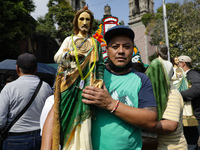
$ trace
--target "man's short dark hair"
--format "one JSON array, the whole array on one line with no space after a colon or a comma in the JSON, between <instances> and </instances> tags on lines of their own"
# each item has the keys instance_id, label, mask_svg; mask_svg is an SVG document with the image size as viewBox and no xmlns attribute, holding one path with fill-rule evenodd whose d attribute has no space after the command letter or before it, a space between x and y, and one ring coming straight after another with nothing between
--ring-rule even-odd
<instances>
[{"instance_id":1,"label":"man's short dark hair","mask_svg":"<svg viewBox=\"0 0 200 150\"><path fill-rule=\"evenodd\" d=\"M24 53L24 54L19 55L17 59L16 64L22 71L24 74L32 74L36 71L37 65L37 61L36 57L32 54L28 53Z\"/></svg>"}]
</instances>

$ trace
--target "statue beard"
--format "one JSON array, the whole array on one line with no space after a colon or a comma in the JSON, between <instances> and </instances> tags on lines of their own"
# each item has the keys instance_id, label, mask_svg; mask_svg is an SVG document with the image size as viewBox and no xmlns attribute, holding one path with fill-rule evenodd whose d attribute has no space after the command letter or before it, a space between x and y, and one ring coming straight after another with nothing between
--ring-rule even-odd
<instances>
[{"instance_id":1,"label":"statue beard","mask_svg":"<svg viewBox=\"0 0 200 150\"><path fill-rule=\"evenodd\" d=\"M79 31L83 32L88 33L90 29L90 27L86 25L82 25L79 29Z\"/></svg>"}]
</instances>

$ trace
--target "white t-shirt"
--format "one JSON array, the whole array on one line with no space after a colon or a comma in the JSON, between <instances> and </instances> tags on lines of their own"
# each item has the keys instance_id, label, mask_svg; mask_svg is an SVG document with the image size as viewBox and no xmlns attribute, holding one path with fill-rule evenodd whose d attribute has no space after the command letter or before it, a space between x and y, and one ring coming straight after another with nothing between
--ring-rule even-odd
<instances>
[{"instance_id":1,"label":"white t-shirt","mask_svg":"<svg viewBox=\"0 0 200 150\"><path fill-rule=\"evenodd\" d=\"M54 103L54 95L52 95L47 98L43 108L42 111L40 118L40 123L41 133L40 133L42 136L43 127L48 114L52 107Z\"/></svg>"}]
</instances>

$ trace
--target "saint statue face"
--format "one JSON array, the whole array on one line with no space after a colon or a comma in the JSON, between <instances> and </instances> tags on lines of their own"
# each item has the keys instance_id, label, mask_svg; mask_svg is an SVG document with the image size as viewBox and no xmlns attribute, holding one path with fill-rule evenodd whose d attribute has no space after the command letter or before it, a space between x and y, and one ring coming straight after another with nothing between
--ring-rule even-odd
<instances>
[{"instance_id":1,"label":"saint statue face","mask_svg":"<svg viewBox=\"0 0 200 150\"><path fill-rule=\"evenodd\" d=\"M174 62L177 66L179 63L179 61L177 57L174 58Z\"/></svg>"},{"instance_id":2,"label":"saint statue face","mask_svg":"<svg viewBox=\"0 0 200 150\"><path fill-rule=\"evenodd\" d=\"M82 12L84 13L81 13L78 19L78 27L80 32L88 32L90 28L90 20L91 22L90 14L86 12Z\"/></svg>"}]
</instances>

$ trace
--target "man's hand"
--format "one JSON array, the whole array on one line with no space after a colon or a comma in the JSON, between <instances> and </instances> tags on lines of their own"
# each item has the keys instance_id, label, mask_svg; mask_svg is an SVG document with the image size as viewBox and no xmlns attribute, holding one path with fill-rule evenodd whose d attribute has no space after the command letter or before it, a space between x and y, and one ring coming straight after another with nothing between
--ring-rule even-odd
<instances>
[{"instance_id":1,"label":"man's hand","mask_svg":"<svg viewBox=\"0 0 200 150\"><path fill-rule=\"evenodd\" d=\"M83 91L82 96L86 99L82 99L82 102L86 103L84 104L94 105L100 108L109 110L110 112L115 106L116 101L113 99L112 98L109 93L107 89L106 88L105 84L103 84L103 89L91 86L86 86L85 89L81 90Z\"/></svg>"},{"instance_id":2,"label":"man's hand","mask_svg":"<svg viewBox=\"0 0 200 150\"><path fill-rule=\"evenodd\" d=\"M157 122L157 111L152 111L144 109L132 107L127 105L123 103L120 103L116 110L113 114L120 118L126 122L130 123L132 125L144 128L151 129L155 127ZM86 99L82 99L82 102L86 103L84 104L94 105L97 107L104 109L105 109L111 112L116 105L117 101L112 98L109 93L105 86L105 84L103 84L103 89L91 86L86 86L85 89L81 90L83 91L82 96Z\"/></svg>"}]
</instances>

